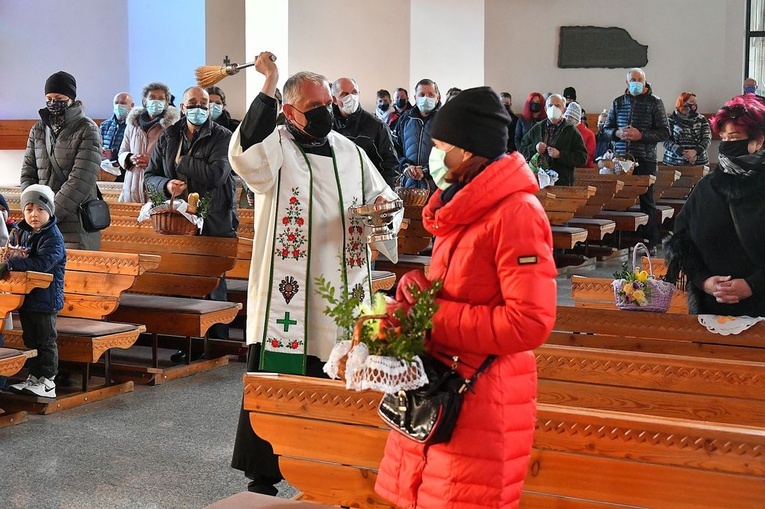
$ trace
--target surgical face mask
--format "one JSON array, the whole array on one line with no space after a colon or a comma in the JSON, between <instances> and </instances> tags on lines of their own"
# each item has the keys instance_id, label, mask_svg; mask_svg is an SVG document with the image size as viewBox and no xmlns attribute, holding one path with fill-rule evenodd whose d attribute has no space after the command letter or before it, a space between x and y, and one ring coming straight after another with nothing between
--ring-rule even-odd
<instances>
[{"instance_id":1,"label":"surgical face mask","mask_svg":"<svg viewBox=\"0 0 765 509\"><path fill-rule=\"evenodd\" d=\"M224 108L221 104L213 103L212 102L209 106L210 111L210 115L213 120L216 120L222 113Z\"/></svg>"},{"instance_id":2,"label":"surgical face mask","mask_svg":"<svg viewBox=\"0 0 765 509\"><path fill-rule=\"evenodd\" d=\"M146 109L150 116L154 117L162 113L165 109L165 102L160 100L147 100L147 104Z\"/></svg>"},{"instance_id":3,"label":"surgical face mask","mask_svg":"<svg viewBox=\"0 0 765 509\"><path fill-rule=\"evenodd\" d=\"M51 114L55 116L60 116L64 114L68 105L68 100L47 100L46 103L46 107Z\"/></svg>"},{"instance_id":4,"label":"surgical face mask","mask_svg":"<svg viewBox=\"0 0 765 509\"><path fill-rule=\"evenodd\" d=\"M631 95L636 96L641 95L644 89L644 85L642 82L636 81L630 81L628 84L628 88Z\"/></svg>"},{"instance_id":5,"label":"surgical face mask","mask_svg":"<svg viewBox=\"0 0 765 509\"><path fill-rule=\"evenodd\" d=\"M406 107L407 103L407 99L405 98L400 98L396 100L395 105L398 109L402 109Z\"/></svg>"},{"instance_id":6,"label":"surgical face mask","mask_svg":"<svg viewBox=\"0 0 765 509\"><path fill-rule=\"evenodd\" d=\"M433 98L425 96L417 97L417 106L420 111L427 114L434 110L436 105L436 98Z\"/></svg>"},{"instance_id":7,"label":"surgical face mask","mask_svg":"<svg viewBox=\"0 0 765 509\"><path fill-rule=\"evenodd\" d=\"M550 120L555 121L559 120L562 116L563 114L561 109L556 106L551 105L551 106L546 109L547 116Z\"/></svg>"},{"instance_id":8,"label":"surgical face mask","mask_svg":"<svg viewBox=\"0 0 765 509\"><path fill-rule=\"evenodd\" d=\"M747 94L752 94L756 93L756 87L754 86L748 86L744 87L744 93Z\"/></svg>"},{"instance_id":9,"label":"surgical face mask","mask_svg":"<svg viewBox=\"0 0 765 509\"><path fill-rule=\"evenodd\" d=\"M729 158L730 159L742 156L749 155L749 150L748 148L750 140L748 138L743 140L731 141L724 141L720 143L719 149L719 153Z\"/></svg>"},{"instance_id":10,"label":"surgical face mask","mask_svg":"<svg viewBox=\"0 0 765 509\"><path fill-rule=\"evenodd\" d=\"M358 94L349 94L340 99L339 109L348 116L356 112L359 106L359 98Z\"/></svg>"},{"instance_id":11,"label":"surgical face mask","mask_svg":"<svg viewBox=\"0 0 765 509\"><path fill-rule=\"evenodd\" d=\"M390 103L381 101L382 102L378 102L377 106L380 110L384 112L388 110L390 106Z\"/></svg>"},{"instance_id":12,"label":"surgical face mask","mask_svg":"<svg viewBox=\"0 0 765 509\"><path fill-rule=\"evenodd\" d=\"M445 180L446 176L449 171L445 164L446 151L433 147L431 150L429 157L429 172L437 187L443 191L453 185ZM453 146L450 150L454 148Z\"/></svg>"},{"instance_id":13,"label":"surgical face mask","mask_svg":"<svg viewBox=\"0 0 765 509\"><path fill-rule=\"evenodd\" d=\"M328 135L332 128L334 118L330 107L324 106L320 106L306 112L302 112L306 119L306 125L302 128L305 133L318 140L324 139Z\"/></svg>"},{"instance_id":14,"label":"surgical face mask","mask_svg":"<svg viewBox=\"0 0 765 509\"><path fill-rule=\"evenodd\" d=\"M541 103L531 103L529 107L530 107L530 111L533 113L537 113L541 111L542 110L542 106Z\"/></svg>"},{"instance_id":15,"label":"surgical face mask","mask_svg":"<svg viewBox=\"0 0 765 509\"><path fill-rule=\"evenodd\" d=\"M194 105L196 106L186 106L186 117L188 121L192 124L196 126L201 126L207 121L209 113L207 108L202 106Z\"/></svg>"},{"instance_id":16,"label":"surgical face mask","mask_svg":"<svg viewBox=\"0 0 765 509\"><path fill-rule=\"evenodd\" d=\"M113 110L114 115L119 119L123 119L127 116L128 112L128 106L123 104L115 104Z\"/></svg>"}]
</instances>

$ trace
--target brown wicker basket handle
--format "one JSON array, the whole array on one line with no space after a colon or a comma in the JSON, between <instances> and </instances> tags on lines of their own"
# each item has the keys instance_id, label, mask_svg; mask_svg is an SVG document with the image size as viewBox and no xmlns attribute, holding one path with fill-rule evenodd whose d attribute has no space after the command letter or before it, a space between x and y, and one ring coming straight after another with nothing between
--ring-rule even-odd
<instances>
[{"instance_id":1,"label":"brown wicker basket handle","mask_svg":"<svg viewBox=\"0 0 765 509\"><path fill-rule=\"evenodd\" d=\"M170 210L174 210L176 209L175 204L175 198L180 197L187 195L188 190L188 186L186 188L177 194L171 192L170 203Z\"/></svg>"},{"instance_id":2,"label":"brown wicker basket handle","mask_svg":"<svg viewBox=\"0 0 765 509\"><path fill-rule=\"evenodd\" d=\"M355 323L353 331L351 348L357 346L361 341L361 337L363 329L363 325L365 321L372 320L384 319L389 316L385 314L378 315L363 315L358 318Z\"/></svg>"}]
</instances>

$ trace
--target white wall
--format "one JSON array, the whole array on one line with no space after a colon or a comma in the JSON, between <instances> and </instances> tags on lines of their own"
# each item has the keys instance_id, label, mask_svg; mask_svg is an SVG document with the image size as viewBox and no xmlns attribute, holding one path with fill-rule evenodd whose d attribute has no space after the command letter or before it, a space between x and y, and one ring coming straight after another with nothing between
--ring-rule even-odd
<instances>
[{"instance_id":1,"label":"white wall","mask_svg":"<svg viewBox=\"0 0 765 509\"><path fill-rule=\"evenodd\" d=\"M44 83L50 75L60 70L68 71L77 81L77 98L82 100L87 114L94 118L105 118L111 115L114 94L127 86L128 78L126 0L66 0L0 0L0 73L3 83L0 87L0 119L38 119L38 110L44 106Z\"/></svg>"},{"instance_id":2,"label":"white wall","mask_svg":"<svg viewBox=\"0 0 765 509\"><path fill-rule=\"evenodd\" d=\"M246 21L246 61L255 61L255 56L264 51L270 51L278 58L276 62L280 72L278 87L283 89L283 84L290 75L289 46L289 3L270 0L248 0L245 7ZM246 83L246 99L245 103L247 107L261 90L264 82L264 77L253 68L248 68L241 72L245 73Z\"/></svg>"},{"instance_id":3,"label":"white wall","mask_svg":"<svg viewBox=\"0 0 765 509\"><path fill-rule=\"evenodd\" d=\"M127 0L127 25L129 32L127 49L129 57L129 90L140 103L142 87L151 82L159 81L169 85L172 94L176 97L175 103L178 107L182 99L182 93L188 87L196 84L194 68L206 64L205 37L205 0ZM68 0L64 5L71 5L72 0ZM100 2L107 5L112 2ZM83 0L76 0L81 4Z\"/></svg>"},{"instance_id":4,"label":"white wall","mask_svg":"<svg viewBox=\"0 0 765 509\"><path fill-rule=\"evenodd\" d=\"M409 94L413 96L415 84L421 79L426 78L434 80L438 85L443 98L450 87L467 88L484 85L484 0L411 0L411 29Z\"/></svg>"},{"instance_id":5,"label":"white wall","mask_svg":"<svg viewBox=\"0 0 765 509\"><path fill-rule=\"evenodd\" d=\"M578 100L589 113L594 113L610 106L611 101L624 91L626 69L557 69L558 35L560 26L590 25L607 27L618 26L626 29L635 40L648 46L647 79L670 113L679 94L686 90L697 93L700 111L713 112L733 95L741 93L744 53L745 6L744 0L671 0L643 0L635 7L626 0L547 0L543 2L531 2L523 0L486 0L486 83L498 90L507 90L513 94L515 111L520 111L527 95L533 91L562 93L565 86L575 86Z\"/></svg>"},{"instance_id":6,"label":"white wall","mask_svg":"<svg viewBox=\"0 0 765 509\"><path fill-rule=\"evenodd\" d=\"M227 54L233 63L243 63L247 60L245 49L245 0L206 0L205 22L206 40L206 65L223 65L223 60ZM241 74L222 80L218 85L226 95L227 108L234 119L241 119L246 111L245 98L245 75Z\"/></svg>"},{"instance_id":7,"label":"white wall","mask_svg":"<svg viewBox=\"0 0 765 509\"><path fill-rule=\"evenodd\" d=\"M289 0L289 73L306 70L322 73L332 81L340 77L351 77L357 79L362 106L371 113L376 106L376 91L383 87L392 93L395 88L404 87L411 82L409 72L410 65L409 0L391 0L384 2L361 2L350 0Z\"/></svg>"}]
</instances>

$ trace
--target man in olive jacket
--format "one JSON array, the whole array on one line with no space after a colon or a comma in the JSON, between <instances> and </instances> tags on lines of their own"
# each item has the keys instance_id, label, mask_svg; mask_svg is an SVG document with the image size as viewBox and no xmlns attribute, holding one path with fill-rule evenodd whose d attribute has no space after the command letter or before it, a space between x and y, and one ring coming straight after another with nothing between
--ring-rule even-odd
<instances>
[{"instance_id":1,"label":"man in olive jacket","mask_svg":"<svg viewBox=\"0 0 765 509\"><path fill-rule=\"evenodd\" d=\"M166 129L158 140L145 173L146 190L161 189L168 196L180 196L186 193L198 193L201 200L212 197L210 208L205 219L201 235L220 237L235 237L239 221L235 208L235 186L234 175L228 159L228 147L232 132L209 119L209 95L203 88L194 86L185 90L180 108L185 117ZM222 277L218 286L210 295L211 300L227 301L226 279ZM211 338L228 339L228 325L216 324L208 330ZM177 352L171 359L176 362L183 361L184 352Z\"/></svg>"},{"instance_id":2,"label":"man in olive jacket","mask_svg":"<svg viewBox=\"0 0 765 509\"><path fill-rule=\"evenodd\" d=\"M520 150L526 159L530 160L535 153L540 153L540 159L544 158L549 168L558 173L559 179L556 184L570 186L574 185L575 168L584 166L587 160L587 150L583 140L576 127L562 118L566 108L564 98L556 93L547 98L546 107L547 119L534 125L524 136L521 142Z\"/></svg>"},{"instance_id":3,"label":"man in olive jacket","mask_svg":"<svg viewBox=\"0 0 765 509\"><path fill-rule=\"evenodd\" d=\"M100 232L87 232L83 227L80 214L80 206L84 203L97 198L96 182L100 168L101 154L101 136L97 125L84 114L82 103L76 99L76 80L70 73L60 71L50 76L45 84L46 108L39 110L41 120L34 125L30 132L21 172L20 185L22 191L34 184L45 184L55 192L55 210L59 228L64 238L66 249L98 250L100 246ZM61 170L56 172L51 163L51 152ZM47 147L46 136L49 136L51 151Z\"/></svg>"}]
</instances>

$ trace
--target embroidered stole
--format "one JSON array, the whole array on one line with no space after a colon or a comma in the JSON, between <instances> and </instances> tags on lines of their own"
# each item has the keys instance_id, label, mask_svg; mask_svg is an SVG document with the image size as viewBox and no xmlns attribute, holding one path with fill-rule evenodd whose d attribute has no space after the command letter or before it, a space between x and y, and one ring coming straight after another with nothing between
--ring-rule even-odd
<instances>
[{"instance_id":1,"label":"embroidered stole","mask_svg":"<svg viewBox=\"0 0 765 509\"><path fill-rule=\"evenodd\" d=\"M314 210L313 191L314 168L304 150L287 134L283 132L281 141L285 159L276 181L276 212L272 243L268 299L265 312L260 362L260 370L293 374L305 374L308 342L310 338L309 304L315 278L328 275L311 273L311 242L326 242L326 239L312 239L312 220L319 217L320 211ZM366 237L361 220L349 212L349 207L363 204L365 200L363 166L360 152L358 169L346 169L341 176L332 147L332 160L342 222L343 234L342 246L338 246L338 263L342 282L351 292L359 292L366 302L371 295L371 277ZM328 178L325 173L317 178Z\"/></svg>"}]
</instances>

